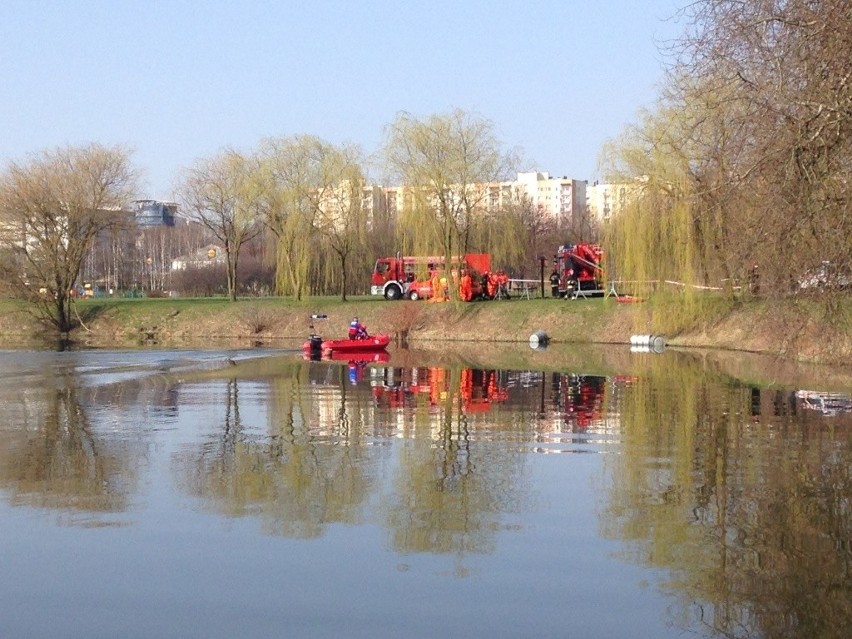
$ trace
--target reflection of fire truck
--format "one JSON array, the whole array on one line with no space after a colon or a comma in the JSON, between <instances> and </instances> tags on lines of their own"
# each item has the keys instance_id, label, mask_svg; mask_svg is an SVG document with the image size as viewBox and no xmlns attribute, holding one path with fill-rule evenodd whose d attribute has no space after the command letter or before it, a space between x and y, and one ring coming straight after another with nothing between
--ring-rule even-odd
<instances>
[{"instance_id":1,"label":"reflection of fire truck","mask_svg":"<svg viewBox=\"0 0 852 639\"><path fill-rule=\"evenodd\" d=\"M391 408L412 407L419 403L418 395L428 402L430 412L437 410L450 399L453 405L459 405L464 413L487 412L493 404L506 401L508 397L506 382L500 371L465 368L461 370L458 389L450 389L450 375L447 369L439 367L431 368L399 369L387 369L385 377L380 383L373 382L373 395L377 405Z\"/></svg>"},{"instance_id":2,"label":"reflection of fire truck","mask_svg":"<svg viewBox=\"0 0 852 639\"><path fill-rule=\"evenodd\" d=\"M562 297L575 297L580 294L585 295L603 295L604 278L605 274L603 267L604 253L599 245L591 243L563 244L558 249L554 259L554 269L558 276L558 295Z\"/></svg>"},{"instance_id":3,"label":"reflection of fire truck","mask_svg":"<svg viewBox=\"0 0 852 639\"><path fill-rule=\"evenodd\" d=\"M572 431L584 431L591 425L602 418L603 406L607 379L601 376L581 375L572 375L560 375L555 379L554 398L555 404L563 411L566 424L570 426Z\"/></svg>"},{"instance_id":4,"label":"reflection of fire truck","mask_svg":"<svg viewBox=\"0 0 852 639\"><path fill-rule=\"evenodd\" d=\"M465 413L486 412L491 408L492 403L506 401L508 397L508 390L500 379L498 371L466 368L462 370L460 384L460 395Z\"/></svg>"},{"instance_id":5,"label":"reflection of fire truck","mask_svg":"<svg viewBox=\"0 0 852 639\"><path fill-rule=\"evenodd\" d=\"M379 406L392 408L413 407L418 403L417 395L422 395L428 397L431 393L431 386L429 382L431 369L421 367L415 368L389 368L382 369L380 377L372 379L372 390L375 402Z\"/></svg>"},{"instance_id":6,"label":"reflection of fire truck","mask_svg":"<svg viewBox=\"0 0 852 639\"><path fill-rule=\"evenodd\" d=\"M382 257L377 259L371 278L371 295L382 295L390 301L404 297L415 300L432 297L432 276L446 277L445 259L441 256L398 256L392 257ZM491 271L490 255L485 253L471 253L453 260L451 277L456 281L459 267L471 274L474 285L474 293L479 294L482 275Z\"/></svg>"}]
</instances>

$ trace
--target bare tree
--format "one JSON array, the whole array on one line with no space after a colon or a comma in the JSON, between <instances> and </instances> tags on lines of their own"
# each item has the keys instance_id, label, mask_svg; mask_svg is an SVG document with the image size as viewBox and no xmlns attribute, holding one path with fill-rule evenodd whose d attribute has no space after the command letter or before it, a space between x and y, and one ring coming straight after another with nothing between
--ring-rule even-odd
<instances>
[{"instance_id":1,"label":"bare tree","mask_svg":"<svg viewBox=\"0 0 852 639\"><path fill-rule=\"evenodd\" d=\"M848 327L841 290L852 278L852 219L848 189L852 175L852 86L848 53L852 48L852 5L846 0L808 2L773 0L696 0L685 9L690 27L672 50L676 54L659 104L607 150L609 180L630 182L633 196L627 212L611 222L608 235L610 253L618 262L620 276L633 280L673 280L724 287L730 300L749 288L750 275L760 272L760 291L774 299L787 298L790 291L819 299L822 305L812 313L790 312L783 320L792 337L810 317ZM674 318L683 327L704 311L696 295L689 305L680 296L674 308L658 305L661 320Z\"/></svg>"},{"instance_id":2,"label":"bare tree","mask_svg":"<svg viewBox=\"0 0 852 639\"><path fill-rule=\"evenodd\" d=\"M508 263L513 266L517 262L516 269L525 275L529 273L538 274L539 258L545 257L549 260L553 256L563 237L558 229L553 217L544 206L533 204L527 195L523 194L515 199L503 214L520 227L520 233L514 234L507 234L504 240L515 243L520 249L516 248L514 254L510 254L514 259ZM583 237L579 233L575 233L570 237Z\"/></svg>"},{"instance_id":3,"label":"bare tree","mask_svg":"<svg viewBox=\"0 0 852 639\"><path fill-rule=\"evenodd\" d=\"M186 171L179 188L187 215L207 228L216 239L222 243L226 258L228 298L234 302L237 298L237 283L240 252L243 245L257 236L263 229L260 217L261 208L258 164L255 158L245 156L230 148L211 158L199 160L195 165Z\"/></svg>"},{"instance_id":4,"label":"bare tree","mask_svg":"<svg viewBox=\"0 0 852 639\"><path fill-rule=\"evenodd\" d=\"M45 151L26 163L11 162L0 178L0 243L5 249L5 257L0 264L3 279L8 283L14 295L31 303L31 307L38 316L63 334L76 327L72 315L73 292L85 258L99 234L120 224L136 189L136 173L131 166L129 151L121 147L109 147L93 144L85 147L68 147Z\"/></svg>"},{"instance_id":5,"label":"bare tree","mask_svg":"<svg viewBox=\"0 0 852 639\"><path fill-rule=\"evenodd\" d=\"M805 271L827 260L843 270L852 269L852 218L849 214L849 184L852 177L852 82L849 59L852 48L852 5L846 0L823 0L819 2L702 0L688 6L693 28L681 41L680 58L670 83L673 94L698 108L705 119L717 122L715 137L702 136L705 169L700 175L704 210L721 212L720 221L729 231L720 241L740 243L747 265L760 262L777 283L801 280ZM745 210L749 223L741 229L732 226ZM744 207L724 213L725 203L733 200Z\"/></svg>"}]
</instances>

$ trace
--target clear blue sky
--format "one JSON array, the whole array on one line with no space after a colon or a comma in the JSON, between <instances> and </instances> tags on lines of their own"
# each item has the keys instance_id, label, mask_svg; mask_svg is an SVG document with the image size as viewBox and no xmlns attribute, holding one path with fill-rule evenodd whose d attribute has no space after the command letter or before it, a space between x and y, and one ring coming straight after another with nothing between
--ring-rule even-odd
<instances>
[{"instance_id":1,"label":"clear blue sky","mask_svg":"<svg viewBox=\"0 0 852 639\"><path fill-rule=\"evenodd\" d=\"M0 7L0 163L24 160L40 150L68 144L124 144L135 150L133 160L145 175L143 197L168 199L181 168L228 145L246 151L268 136L314 134L332 143L353 142L370 154L380 149L386 127L401 110L421 116L462 108L490 119L505 147L522 149L527 167L580 179L595 179L599 147L654 101L661 81L664 57L657 44L678 34L683 26L669 19L686 0L542 0L532 3L492 1L438 0L432 2L201 0L2 0Z\"/></svg>"}]
</instances>

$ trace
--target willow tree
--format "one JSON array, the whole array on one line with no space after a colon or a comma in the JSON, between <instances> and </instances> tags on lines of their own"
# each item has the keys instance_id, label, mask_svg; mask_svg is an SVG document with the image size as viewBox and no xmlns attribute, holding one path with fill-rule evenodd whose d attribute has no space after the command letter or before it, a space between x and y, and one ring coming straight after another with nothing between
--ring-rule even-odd
<instances>
[{"instance_id":1,"label":"willow tree","mask_svg":"<svg viewBox=\"0 0 852 639\"><path fill-rule=\"evenodd\" d=\"M629 193L628 204L612 221L606 230L604 239L610 277L625 283L621 285L623 290L642 295L660 289L677 293L677 303L673 309L667 296L658 297L652 320L654 330L666 330L695 319L699 292L696 286L707 286L700 280L701 244L704 221L698 213L695 178L691 171L689 150L683 136L691 121L681 112L661 108L659 112L646 113L639 124L628 128L617 141L607 144L603 154L604 170L609 181L624 184Z\"/></svg>"},{"instance_id":2,"label":"willow tree","mask_svg":"<svg viewBox=\"0 0 852 639\"><path fill-rule=\"evenodd\" d=\"M367 243L366 235L368 211L363 206L362 192L366 184L362 155L359 149L353 146L338 147L323 145L317 149L320 174L320 187L306 196L315 203L317 209L315 218L317 230L325 245L337 258L331 272L339 279L341 299L345 302L348 288L348 276L351 270L351 259L364 254ZM324 264L331 264L327 259Z\"/></svg>"},{"instance_id":3,"label":"willow tree","mask_svg":"<svg viewBox=\"0 0 852 639\"><path fill-rule=\"evenodd\" d=\"M321 190L326 184L321 160L328 144L313 136L304 135L293 137L269 138L261 142L259 153L262 161L264 180L263 216L265 223L275 238L276 290L279 295L291 294L299 300L310 291L310 273L318 252L317 231L318 200Z\"/></svg>"},{"instance_id":4,"label":"willow tree","mask_svg":"<svg viewBox=\"0 0 852 639\"><path fill-rule=\"evenodd\" d=\"M136 173L130 163L130 152L122 147L109 147L94 144L84 147L68 147L45 151L28 162L23 163L11 162L0 178L0 278L16 297L27 300L35 315L63 334L75 328L72 294L84 261L99 234L119 227L126 221L130 203L136 190Z\"/></svg>"},{"instance_id":5,"label":"willow tree","mask_svg":"<svg viewBox=\"0 0 852 639\"><path fill-rule=\"evenodd\" d=\"M483 209L488 193L486 186L505 177L512 166L512 158L503 150L490 121L461 110L455 110L447 114L436 114L420 120L408 113L401 113L389 127L386 138L384 153L388 169L400 182L411 190L413 206L411 210L417 213L418 223L405 231L430 238L435 238L447 264L469 251L472 237L478 224L484 223Z\"/></svg>"},{"instance_id":6,"label":"willow tree","mask_svg":"<svg viewBox=\"0 0 852 639\"><path fill-rule=\"evenodd\" d=\"M187 216L201 224L222 244L226 256L228 298L236 302L238 283L238 267L241 249L247 243L259 235L263 227L260 219L261 199L258 165L256 159L231 149L227 149L212 157L199 160L191 167L185 171L178 189Z\"/></svg>"},{"instance_id":7,"label":"willow tree","mask_svg":"<svg viewBox=\"0 0 852 639\"><path fill-rule=\"evenodd\" d=\"M606 238L610 251L610 265L623 277L644 280L674 279L695 283L696 254L692 221L694 181L689 172L689 156L681 146L682 138L672 127L669 118L677 116L662 109L657 113L646 113L639 124L628 128L616 141L608 143L604 148L603 160L607 181L625 185L629 193L627 208L614 218Z\"/></svg>"}]
</instances>

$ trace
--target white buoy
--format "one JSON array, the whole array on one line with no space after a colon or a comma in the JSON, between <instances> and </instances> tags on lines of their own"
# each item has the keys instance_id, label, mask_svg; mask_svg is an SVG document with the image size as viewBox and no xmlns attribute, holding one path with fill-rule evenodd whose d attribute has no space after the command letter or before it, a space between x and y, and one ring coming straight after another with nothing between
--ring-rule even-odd
<instances>
[{"instance_id":1,"label":"white buoy","mask_svg":"<svg viewBox=\"0 0 852 639\"><path fill-rule=\"evenodd\" d=\"M666 344L665 338L662 336L647 334L643 334L639 335L634 335L630 337L630 343L632 347L641 347L648 350L636 351L634 352L651 352L660 353L664 351Z\"/></svg>"},{"instance_id":2,"label":"white buoy","mask_svg":"<svg viewBox=\"0 0 852 639\"><path fill-rule=\"evenodd\" d=\"M549 338L545 332L540 330L532 334L529 338L529 344L531 348L536 349L540 349L545 348L549 341Z\"/></svg>"}]
</instances>

